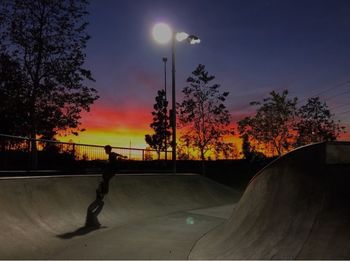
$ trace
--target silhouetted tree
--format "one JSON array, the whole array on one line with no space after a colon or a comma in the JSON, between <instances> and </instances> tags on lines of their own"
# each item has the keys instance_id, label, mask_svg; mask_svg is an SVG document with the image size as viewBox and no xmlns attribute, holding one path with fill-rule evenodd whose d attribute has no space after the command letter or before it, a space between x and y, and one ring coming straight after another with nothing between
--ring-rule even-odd
<instances>
[{"instance_id":1,"label":"silhouetted tree","mask_svg":"<svg viewBox=\"0 0 350 261\"><path fill-rule=\"evenodd\" d=\"M2 43L2 51L10 55L11 59L18 64L24 78L26 102L26 122L28 126L28 135L32 138L41 135L55 134L60 131L70 131L75 134L79 131L80 119L81 110L89 111L89 107L98 97L95 89L87 87L85 80L93 80L90 71L82 68L86 57L84 50L89 37L85 31L87 24L84 20L86 14L87 0L68 1L54 0L1 0L0 9L3 24L0 30L0 39ZM9 98L16 99L16 95L10 94ZM36 150L36 144L32 143L33 149Z\"/></svg>"},{"instance_id":2,"label":"silhouetted tree","mask_svg":"<svg viewBox=\"0 0 350 261\"><path fill-rule=\"evenodd\" d=\"M251 160L253 158L252 153L252 149L250 144L248 135L246 134L247 133L243 134L241 138L242 138L242 151L244 159Z\"/></svg>"},{"instance_id":3,"label":"silhouetted tree","mask_svg":"<svg viewBox=\"0 0 350 261\"><path fill-rule=\"evenodd\" d=\"M327 141L333 141L337 139L342 132L344 132L345 127L340 126L340 121L336 122L334 118L334 114L331 113L326 103L325 102L321 102L319 97L314 97L308 99L307 103L299 108L298 113L298 117L295 126L296 132L297 130L296 146L300 146L316 142Z\"/></svg>"},{"instance_id":4,"label":"silhouetted tree","mask_svg":"<svg viewBox=\"0 0 350 261\"><path fill-rule=\"evenodd\" d=\"M180 160L188 160L193 159L193 155L191 155L190 150L190 140L187 138L189 137L180 137L180 141L177 147L177 158Z\"/></svg>"},{"instance_id":5,"label":"silhouetted tree","mask_svg":"<svg viewBox=\"0 0 350 261\"><path fill-rule=\"evenodd\" d=\"M192 76L188 77L187 81L188 85L182 91L184 95L183 101L178 105L179 109L179 122L183 132L182 139L189 141L191 147L199 151L201 160L205 160L206 153L210 151L217 153L223 152L231 149L233 143L225 142L224 137L228 135L233 135L233 129L229 127L230 121L230 115L224 104L226 97L230 94L227 92L219 92L220 84L212 84L212 82L216 77L208 74L204 65L199 64L196 69L192 72Z\"/></svg>"},{"instance_id":6,"label":"silhouetted tree","mask_svg":"<svg viewBox=\"0 0 350 261\"><path fill-rule=\"evenodd\" d=\"M11 59L8 55L2 53L0 56L0 99L1 103L0 110L0 133L4 134L24 136L28 134L28 124L27 113L29 109L28 106L28 98L26 95L25 79L22 74L19 64Z\"/></svg>"},{"instance_id":7,"label":"silhouetted tree","mask_svg":"<svg viewBox=\"0 0 350 261\"><path fill-rule=\"evenodd\" d=\"M249 141L249 138L247 134L244 134L242 137L242 151L244 159L248 160L249 162L260 163L266 160L266 158L267 158L263 152L259 151L257 151L253 145L252 147Z\"/></svg>"},{"instance_id":8,"label":"silhouetted tree","mask_svg":"<svg viewBox=\"0 0 350 261\"><path fill-rule=\"evenodd\" d=\"M150 134L145 135L145 140L148 145L153 149L157 151L158 156L158 160L160 159L160 155L161 151L165 151L168 148L169 144L170 133L169 128L170 128L169 124L169 120L167 111L168 103L166 99L164 90L160 90L157 94L156 99L155 97L156 102L154 105L154 110L152 113L153 117L153 121L149 126L154 130L154 134L150 135Z\"/></svg>"},{"instance_id":9,"label":"silhouetted tree","mask_svg":"<svg viewBox=\"0 0 350 261\"><path fill-rule=\"evenodd\" d=\"M259 105L255 116L247 117L238 122L240 136L241 138L245 136L249 138L249 142L259 151L264 153L270 149L272 149L272 155L277 154L278 156L288 151L294 146L295 134L293 131L295 121L297 98L289 99L287 90L284 90L281 94L274 91L271 92L269 97L263 100L263 102L252 102L251 105Z\"/></svg>"}]
</instances>

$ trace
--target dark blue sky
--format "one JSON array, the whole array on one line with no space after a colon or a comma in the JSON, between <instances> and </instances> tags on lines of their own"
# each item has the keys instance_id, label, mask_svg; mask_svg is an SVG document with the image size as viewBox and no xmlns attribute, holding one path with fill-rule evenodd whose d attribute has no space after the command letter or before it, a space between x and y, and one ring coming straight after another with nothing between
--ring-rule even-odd
<instances>
[{"instance_id":1,"label":"dark blue sky","mask_svg":"<svg viewBox=\"0 0 350 261\"><path fill-rule=\"evenodd\" d=\"M246 113L247 105L250 101L266 97L270 91L287 89L301 99L311 96L350 80L350 1L282 0L267 1L203 0L164 1L152 0L131 0L127 1L113 0L91 0L89 22L89 32L92 37L88 44L87 53L87 67L92 70L96 83L90 84L99 90L101 98L96 105L110 107L116 110L144 110L151 111L156 91L163 86L163 69L162 56L170 56L170 46L162 46L153 41L151 34L152 26L157 22L166 22L177 30L195 34L202 38L199 45L191 46L185 43L177 43L177 86L179 99L187 77L199 63L205 64L208 71L216 76L216 82L222 85L222 90L231 92L227 104L235 117ZM346 103L350 97L350 84L345 84L323 93L323 97L332 108ZM334 112L350 111L350 107L343 106ZM342 120L349 121L348 113L343 113ZM333 97L338 92L338 97Z\"/></svg>"}]
</instances>

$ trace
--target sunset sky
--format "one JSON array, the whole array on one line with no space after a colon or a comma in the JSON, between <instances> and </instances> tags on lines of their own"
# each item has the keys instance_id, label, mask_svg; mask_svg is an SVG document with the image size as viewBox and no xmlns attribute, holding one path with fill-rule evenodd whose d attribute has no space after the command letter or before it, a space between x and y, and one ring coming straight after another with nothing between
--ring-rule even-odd
<instances>
[{"instance_id":1,"label":"sunset sky","mask_svg":"<svg viewBox=\"0 0 350 261\"><path fill-rule=\"evenodd\" d=\"M218 0L181 0L177 1L159 0L140 0L124 1L106 0L100 1L91 1L88 31L91 37L86 50L86 67L91 70L96 81L87 83L98 90L100 98L91 108L91 112L83 114L82 125L87 131L74 138L74 142L117 146L145 148L144 135L150 132L151 112L157 90L164 88L164 81L162 57L168 56L168 88L170 92L170 45L158 45L152 38L151 31L154 24L158 22L168 23L176 30L198 35L201 40L201 44L192 46L186 43L178 43L176 61L177 98L181 100L181 91L185 84L186 79L199 63L204 64L209 73L216 76L216 83L221 84L221 90L230 92L226 105L231 110L233 123L252 112L248 102L266 97L270 91L288 89L292 96L298 96L303 104L305 98L319 94L343 123L350 130L350 82L350 1L331 0L327 1L317 0L298 1L276 0L271 1L255 0ZM348 133L342 139L350 139Z\"/></svg>"}]
</instances>

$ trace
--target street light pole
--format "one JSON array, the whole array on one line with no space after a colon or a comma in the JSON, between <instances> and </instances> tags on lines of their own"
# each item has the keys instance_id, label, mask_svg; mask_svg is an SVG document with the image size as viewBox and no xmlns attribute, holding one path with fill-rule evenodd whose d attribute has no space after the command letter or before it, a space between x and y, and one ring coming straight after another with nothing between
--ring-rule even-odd
<instances>
[{"instance_id":1,"label":"street light pole","mask_svg":"<svg viewBox=\"0 0 350 261\"><path fill-rule=\"evenodd\" d=\"M165 124L164 128L165 134L165 161L167 161L167 147L168 149L167 133L168 127L167 129L168 123L167 117L168 113L168 106L166 106L165 111L166 115L165 120ZM166 71L166 67L167 57L163 57L164 67L164 83L165 99L166 104L167 102L167 84Z\"/></svg>"},{"instance_id":2,"label":"street light pole","mask_svg":"<svg viewBox=\"0 0 350 261\"><path fill-rule=\"evenodd\" d=\"M162 59L164 63L164 86L165 96L165 100L167 100L167 82L166 73L166 69L167 57L163 57Z\"/></svg>"},{"instance_id":3,"label":"street light pole","mask_svg":"<svg viewBox=\"0 0 350 261\"><path fill-rule=\"evenodd\" d=\"M177 147L176 140L176 99L175 76L176 71L175 68L175 45L176 41L180 42L186 40L191 44L196 44L200 43L200 39L194 35L190 35L184 32L179 32L173 31L167 24L161 23L157 23L153 28L153 36L159 43L163 44L171 42L172 60L172 109L170 115L171 119L172 131L172 143L171 141L172 150L173 173L176 174L176 162L177 158L176 147ZM164 62L164 57L163 60Z\"/></svg>"},{"instance_id":4,"label":"street light pole","mask_svg":"<svg viewBox=\"0 0 350 261\"><path fill-rule=\"evenodd\" d=\"M176 34L177 33L173 32L172 43L172 113L171 117L172 123L172 154L173 170L173 174L176 174L176 125L176 98L175 79L175 50Z\"/></svg>"}]
</instances>

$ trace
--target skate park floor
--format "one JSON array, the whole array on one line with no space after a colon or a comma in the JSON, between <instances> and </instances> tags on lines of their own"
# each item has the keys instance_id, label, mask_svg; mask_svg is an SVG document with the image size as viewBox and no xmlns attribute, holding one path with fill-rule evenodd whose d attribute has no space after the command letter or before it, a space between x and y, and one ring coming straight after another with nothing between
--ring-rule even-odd
<instances>
[{"instance_id":1,"label":"skate park floor","mask_svg":"<svg viewBox=\"0 0 350 261\"><path fill-rule=\"evenodd\" d=\"M109 193L105 200L105 205L98 218L102 225L99 229L84 227L86 208L94 198L97 185L101 176L34 177L22 178L1 178L0 183L0 204L3 217L0 221L2 232L0 236L0 259L143 259L187 259L192 248L199 238L229 219L235 204L240 199L240 193L203 177L191 174L177 175L158 175L118 175L112 179Z\"/></svg>"},{"instance_id":2,"label":"skate park floor","mask_svg":"<svg viewBox=\"0 0 350 261\"><path fill-rule=\"evenodd\" d=\"M61 259L89 259L93 257L95 259L152 259L187 259L191 249L195 242L203 235L210 230L214 228L228 218L233 208L232 204L224 206L190 211L179 212L163 216L151 218L114 228L102 228L83 238L77 238L69 243L69 248L65 248L64 252L53 253L53 257ZM200 214L196 214L197 210Z\"/></svg>"}]
</instances>

